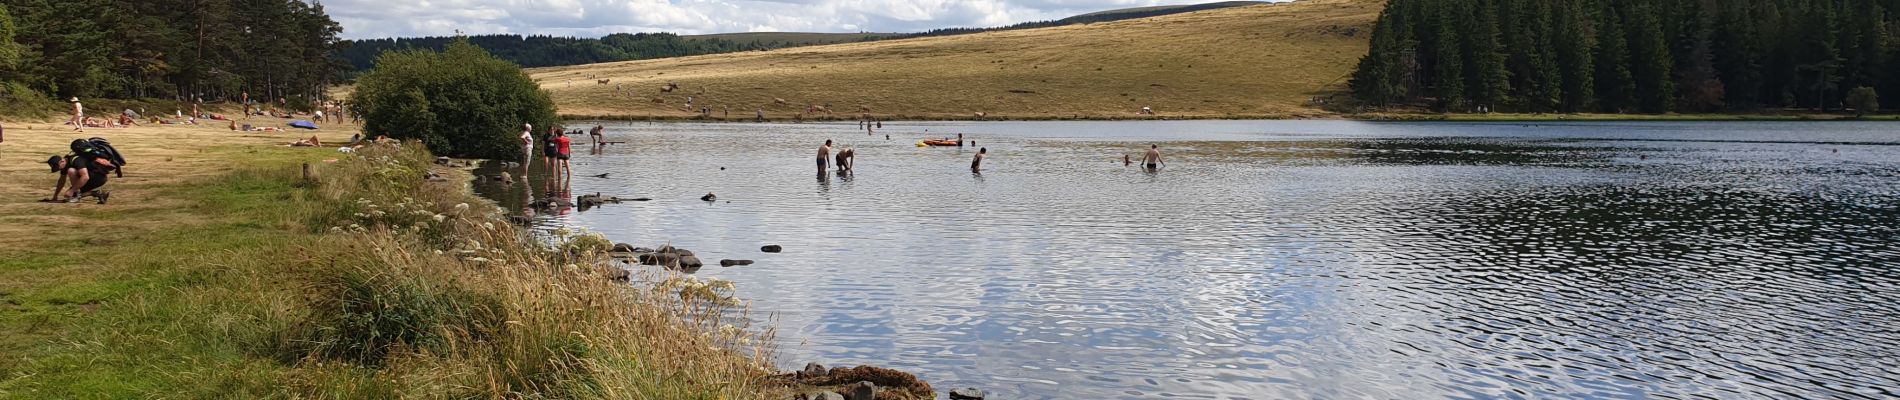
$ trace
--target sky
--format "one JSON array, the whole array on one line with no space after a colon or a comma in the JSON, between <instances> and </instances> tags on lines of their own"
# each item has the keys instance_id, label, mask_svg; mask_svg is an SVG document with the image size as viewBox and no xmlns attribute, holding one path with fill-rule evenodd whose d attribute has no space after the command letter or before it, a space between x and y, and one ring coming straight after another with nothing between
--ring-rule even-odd
<instances>
[{"instance_id":1,"label":"sky","mask_svg":"<svg viewBox=\"0 0 1900 400\"><path fill-rule=\"evenodd\" d=\"M1058 19L1079 14L1121 8L1212 2L1218 0L319 0L331 16L343 26L345 39L429 36L446 36L456 34L510 34L597 37L613 33L666 32L693 34L741 32L911 32L948 27L992 27L1023 22Z\"/></svg>"}]
</instances>

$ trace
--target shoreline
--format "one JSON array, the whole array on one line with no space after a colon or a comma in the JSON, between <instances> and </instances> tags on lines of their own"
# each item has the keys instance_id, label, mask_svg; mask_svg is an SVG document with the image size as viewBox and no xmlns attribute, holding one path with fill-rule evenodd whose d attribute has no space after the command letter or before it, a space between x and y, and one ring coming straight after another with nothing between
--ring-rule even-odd
<instances>
[{"instance_id":1,"label":"shoreline","mask_svg":"<svg viewBox=\"0 0 1900 400\"><path fill-rule=\"evenodd\" d=\"M1862 117L1831 114L1675 114L1651 115L1613 114L1337 114L1311 115L1218 115L1096 116L1081 115L1075 116L998 115L981 118L940 115L916 115L894 114L880 117L876 121L891 122L1128 122L1151 121L1345 121L1368 122L1680 122L1887 122L1900 121L1900 114L1879 114ZM806 118L769 118L764 119L660 115L606 115L558 114L560 119L570 121L661 122L684 123L811 123L856 122L860 119L833 116Z\"/></svg>"}]
</instances>

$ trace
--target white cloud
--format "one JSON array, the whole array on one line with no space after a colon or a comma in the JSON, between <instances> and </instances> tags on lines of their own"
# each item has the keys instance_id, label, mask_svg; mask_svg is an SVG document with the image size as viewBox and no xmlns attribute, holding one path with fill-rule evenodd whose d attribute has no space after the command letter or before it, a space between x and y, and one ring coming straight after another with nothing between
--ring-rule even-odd
<instances>
[{"instance_id":1,"label":"white cloud","mask_svg":"<svg viewBox=\"0 0 1900 400\"><path fill-rule=\"evenodd\" d=\"M591 37L624 32L671 32L689 34L766 31L855 32L911 32L948 27L983 27L1059 18L1100 10L1170 4L1192 4L1210 0L437 0L325 0L324 7L345 29L344 38L356 39L401 36L442 36L456 33L475 34L507 33Z\"/></svg>"}]
</instances>

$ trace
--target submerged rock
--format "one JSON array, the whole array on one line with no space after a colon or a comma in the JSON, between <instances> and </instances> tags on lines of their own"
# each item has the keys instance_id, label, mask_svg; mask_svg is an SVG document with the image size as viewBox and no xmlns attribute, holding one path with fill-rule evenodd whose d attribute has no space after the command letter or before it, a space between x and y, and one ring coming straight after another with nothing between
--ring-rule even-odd
<instances>
[{"instance_id":1,"label":"submerged rock","mask_svg":"<svg viewBox=\"0 0 1900 400\"><path fill-rule=\"evenodd\" d=\"M678 256L677 263L678 268L685 269L697 269L703 266L703 264L697 257L688 255Z\"/></svg>"},{"instance_id":2,"label":"submerged rock","mask_svg":"<svg viewBox=\"0 0 1900 400\"><path fill-rule=\"evenodd\" d=\"M949 392L949 398L952 400L984 400L984 392L975 388L963 388L961 389L956 389Z\"/></svg>"},{"instance_id":3,"label":"submerged rock","mask_svg":"<svg viewBox=\"0 0 1900 400\"><path fill-rule=\"evenodd\" d=\"M638 252L638 248L628 244L624 243L615 243L613 249L614 252Z\"/></svg>"},{"instance_id":4,"label":"submerged rock","mask_svg":"<svg viewBox=\"0 0 1900 400\"><path fill-rule=\"evenodd\" d=\"M782 251L782 247L778 245L767 245L761 247L761 252L772 253L778 253Z\"/></svg>"},{"instance_id":5,"label":"submerged rock","mask_svg":"<svg viewBox=\"0 0 1900 400\"><path fill-rule=\"evenodd\" d=\"M754 262L751 260L743 260L723 259L719 262L722 267L742 266L747 265L752 265Z\"/></svg>"}]
</instances>

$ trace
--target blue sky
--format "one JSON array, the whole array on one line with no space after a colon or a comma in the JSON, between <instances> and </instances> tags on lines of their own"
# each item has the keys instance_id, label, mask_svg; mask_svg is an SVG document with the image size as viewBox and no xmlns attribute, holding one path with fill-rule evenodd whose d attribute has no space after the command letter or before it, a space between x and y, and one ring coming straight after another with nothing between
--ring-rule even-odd
<instances>
[{"instance_id":1,"label":"blue sky","mask_svg":"<svg viewBox=\"0 0 1900 400\"><path fill-rule=\"evenodd\" d=\"M1216 0L321 0L331 16L345 27L344 38L355 39L401 36L445 36L460 31L467 34L508 33L592 37L621 32L672 32L690 34L768 31L832 32L910 32L945 27L983 27L1053 19L1101 10L1158 5L1203 3Z\"/></svg>"}]
</instances>

